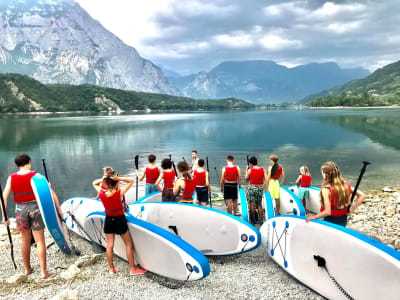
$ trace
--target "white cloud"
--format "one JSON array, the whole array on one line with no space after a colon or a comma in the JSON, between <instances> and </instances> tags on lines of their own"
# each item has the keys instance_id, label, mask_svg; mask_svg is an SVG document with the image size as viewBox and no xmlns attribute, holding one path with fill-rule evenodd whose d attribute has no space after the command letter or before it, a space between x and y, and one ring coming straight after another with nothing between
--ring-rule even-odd
<instances>
[{"instance_id":1,"label":"white cloud","mask_svg":"<svg viewBox=\"0 0 400 300\"><path fill-rule=\"evenodd\" d=\"M337 34L343 34L355 31L361 28L361 27L363 23L362 21L353 21L355 22L336 23L332 23L328 25L326 29Z\"/></svg>"},{"instance_id":2,"label":"white cloud","mask_svg":"<svg viewBox=\"0 0 400 300\"><path fill-rule=\"evenodd\" d=\"M302 47L302 42L299 40L292 40L286 39L274 34L268 34L266 35L260 39L260 43L264 48L272 51L276 51L286 49L297 49Z\"/></svg>"},{"instance_id":3,"label":"white cloud","mask_svg":"<svg viewBox=\"0 0 400 300\"><path fill-rule=\"evenodd\" d=\"M254 45L253 36L252 36L248 34L240 33L239 33L231 35L225 34L215 36L214 39L216 43L222 46L234 48L245 48L250 47Z\"/></svg>"},{"instance_id":4,"label":"white cloud","mask_svg":"<svg viewBox=\"0 0 400 300\"><path fill-rule=\"evenodd\" d=\"M272 16L273 17L282 15L285 13L291 13L297 15L303 15L310 12L308 10L304 8L305 1L294 1L293 2L283 3L271 5L264 7L263 10L264 14L268 16Z\"/></svg>"},{"instance_id":5,"label":"white cloud","mask_svg":"<svg viewBox=\"0 0 400 300\"><path fill-rule=\"evenodd\" d=\"M338 14L349 13L359 13L365 10L366 6L362 4L358 3L348 4L336 4L332 2L325 2L319 9L315 10L312 14L312 16L322 18L330 17L334 16Z\"/></svg>"}]
</instances>

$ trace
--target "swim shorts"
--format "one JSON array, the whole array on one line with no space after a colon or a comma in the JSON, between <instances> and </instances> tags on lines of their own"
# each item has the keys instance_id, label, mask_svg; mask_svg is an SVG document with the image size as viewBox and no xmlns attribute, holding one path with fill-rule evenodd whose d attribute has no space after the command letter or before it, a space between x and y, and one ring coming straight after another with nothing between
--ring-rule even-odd
<instances>
[{"instance_id":1,"label":"swim shorts","mask_svg":"<svg viewBox=\"0 0 400 300\"><path fill-rule=\"evenodd\" d=\"M238 187L237 183L224 183L223 190L224 194L224 198L225 200L230 199L237 200L238 196Z\"/></svg>"},{"instance_id":2,"label":"swim shorts","mask_svg":"<svg viewBox=\"0 0 400 300\"><path fill-rule=\"evenodd\" d=\"M201 187L196 187L196 193L197 199L199 202L203 202L207 204L208 204L209 199L208 198L208 188L205 186L199 186Z\"/></svg>"},{"instance_id":3,"label":"swim shorts","mask_svg":"<svg viewBox=\"0 0 400 300\"><path fill-rule=\"evenodd\" d=\"M263 194L263 190L264 191L262 186L249 185L247 189L247 199L251 202L255 202L260 203L262 199Z\"/></svg>"},{"instance_id":4,"label":"swim shorts","mask_svg":"<svg viewBox=\"0 0 400 300\"><path fill-rule=\"evenodd\" d=\"M270 192L272 198L275 199L279 199L280 197L280 187L279 180L274 179L270 179L268 187L268 191Z\"/></svg>"},{"instance_id":5,"label":"swim shorts","mask_svg":"<svg viewBox=\"0 0 400 300\"><path fill-rule=\"evenodd\" d=\"M305 187L299 187L298 193L298 197L300 200L307 199L308 197L309 192L309 188Z\"/></svg>"},{"instance_id":6,"label":"swim shorts","mask_svg":"<svg viewBox=\"0 0 400 300\"><path fill-rule=\"evenodd\" d=\"M45 228L45 226L37 202L33 201L34 202L20 203L16 203L16 227L19 232L21 232L32 229L32 231L39 231Z\"/></svg>"},{"instance_id":7,"label":"swim shorts","mask_svg":"<svg viewBox=\"0 0 400 300\"><path fill-rule=\"evenodd\" d=\"M127 221L125 215L120 215L122 216L106 216L104 224L104 233L109 234L120 234L118 235L125 234L128 230Z\"/></svg>"},{"instance_id":8,"label":"swim shorts","mask_svg":"<svg viewBox=\"0 0 400 300\"><path fill-rule=\"evenodd\" d=\"M173 189L165 188L164 188L162 192L162 202L176 202L176 197L173 193Z\"/></svg>"}]
</instances>

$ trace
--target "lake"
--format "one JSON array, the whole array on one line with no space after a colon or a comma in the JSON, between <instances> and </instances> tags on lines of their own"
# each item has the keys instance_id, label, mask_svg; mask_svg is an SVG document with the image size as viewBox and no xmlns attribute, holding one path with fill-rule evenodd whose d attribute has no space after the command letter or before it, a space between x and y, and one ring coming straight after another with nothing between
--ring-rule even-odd
<instances>
[{"instance_id":1,"label":"lake","mask_svg":"<svg viewBox=\"0 0 400 300\"><path fill-rule=\"evenodd\" d=\"M337 162L345 178L354 185L361 169L363 160L371 161L361 185L362 190L378 189L388 185L400 185L400 109L371 109L367 110L278 110L235 112L113 115L84 116L80 115L35 115L1 115L0 120L0 178L3 188L9 174L17 171L13 161L16 154L26 152L31 156L33 169L43 173L41 158L45 158L51 183L59 197L61 202L73 196L96 196L90 182L102 176L102 166L111 165L121 174L134 174L134 155L140 154L140 168L146 164L148 154L152 153L157 156L159 162L170 154L175 162L180 161L184 156L189 162L193 148L198 150L200 159L209 156L211 180L213 186L217 186L217 179L214 168L221 169L228 154L232 154L244 174L246 163L246 155L256 155L261 166L268 166L270 154L277 154L286 174L285 185L294 183L299 174L299 167L304 164L308 166L313 176L313 185L319 186L321 182L320 165L329 160ZM8 209L12 215L12 204Z\"/></svg>"}]
</instances>

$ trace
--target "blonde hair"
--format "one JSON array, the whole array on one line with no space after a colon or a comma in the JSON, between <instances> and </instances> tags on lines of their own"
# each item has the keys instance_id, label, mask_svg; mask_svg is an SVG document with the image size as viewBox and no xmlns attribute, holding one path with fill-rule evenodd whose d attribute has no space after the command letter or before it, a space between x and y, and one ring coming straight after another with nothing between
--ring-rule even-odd
<instances>
[{"instance_id":1,"label":"blonde hair","mask_svg":"<svg viewBox=\"0 0 400 300\"><path fill-rule=\"evenodd\" d=\"M305 165L304 165L300 167L300 173L304 175L310 175L310 173L308 167Z\"/></svg>"},{"instance_id":2,"label":"blonde hair","mask_svg":"<svg viewBox=\"0 0 400 300\"><path fill-rule=\"evenodd\" d=\"M345 182L338 167L336 163L332 162L326 162L322 165L321 170L325 177L323 180L321 187L321 204L323 204L322 193L322 189L328 185L331 186L331 193L337 193L338 198L338 202L337 207L343 207L348 205L349 198L350 194L349 189L346 187Z\"/></svg>"},{"instance_id":3,"label":"blonde hair","mask_svg":"<svg viewBox=\"0 0 400 300\"><path fill-rule=\"evenodd\" d=\"M269 157L270 159L271 160L275 163L279 162L278 161L278 156L276 155L272 155Z\"/></svg>"},{"instance_id":4,"label":"blonde hair","mask_svg":"<svg viewBox=\"0 0 400 300\"><path fill-rule=\"evenodd\" d=\"M103 168L104 175L113 175L115 171L114 170L112 167L108 166L107 166Z\"/></svg>"}]
</instances>

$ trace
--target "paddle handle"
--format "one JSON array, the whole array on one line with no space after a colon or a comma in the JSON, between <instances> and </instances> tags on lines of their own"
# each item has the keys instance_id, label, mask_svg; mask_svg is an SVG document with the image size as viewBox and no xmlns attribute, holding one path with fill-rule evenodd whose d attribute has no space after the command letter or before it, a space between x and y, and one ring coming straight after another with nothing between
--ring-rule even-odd
<instances>
[{"instance_id":1,"label":"paddle handle","mask_svg":"<svg viewBox=\"0 0 400 300\"><path fill-rule=\"evenodd\" d=\"M209 164L208 159L208 155L206 158L207 170L209 185L210 186L211 183L210 182ZM208 195L210 203L210 207L212 208L212 201L210 188L208 187L207 186L208 190Z\"/></svg>"},{"instance_id":2,"label":"paddle handle","mask_svg":"<svg viewBox=\"0 0 400 300\"><path fill-rule=\"evenodd\" d=\"M358 178L357 182L352 193L350 201L350 204L347 209L349 211L354 199L359 186L361 182L363 176L365 172L368 165L371 164L371 163L367 161L363 161L363 167L361 169L360 174Z\"/></svg>"}]
</instances>

